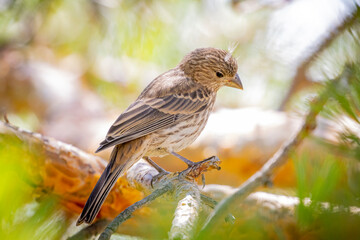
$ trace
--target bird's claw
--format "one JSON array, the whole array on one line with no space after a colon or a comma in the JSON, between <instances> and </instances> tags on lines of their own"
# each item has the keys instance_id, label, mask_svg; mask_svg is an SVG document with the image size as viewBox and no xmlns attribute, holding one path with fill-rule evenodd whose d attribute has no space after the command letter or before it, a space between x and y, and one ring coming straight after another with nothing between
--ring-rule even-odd
<instances>
[{"instance_id":1,"label":"bird's claw","mask_svg":"<svg viewBox=\"0 0 360 240\"><path fill-rule=\"evenodd\" d=\"M154 188L153 184L157 182L164 176L169 174L169 172L164 170L164 171L159 172L159 173L152 178L151 183L151 187Z\"/></svg>"}]
</instances>

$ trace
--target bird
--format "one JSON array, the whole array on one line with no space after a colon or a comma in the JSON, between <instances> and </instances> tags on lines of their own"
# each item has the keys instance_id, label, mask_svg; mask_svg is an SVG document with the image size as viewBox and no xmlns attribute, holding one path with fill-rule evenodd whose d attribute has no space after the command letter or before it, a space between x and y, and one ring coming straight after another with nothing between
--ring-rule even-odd
<instances>
[{"instance_id":1,"label":"bird","mask_svg":"<svg viewBox=\"0 0 360 240\"><path fill-rule=\"evenodd\" d=\"M101 142L96 153L110 147L114 147L110 156L109 162L91 193L77 221L77 225L93 222L107 196L117 180L126 170L143 157L145 159L155 156L165 156L171 154L179 158L190 166L195 163L177 153L194 142L203 130L214 107L217 91L224 86L243 89L242 83L237 72L238 64L231 52L215 48L199 48L188 53L176 67L158 76L146 87L135 101L117 118L108 131L105 140Z\"/></svg>"}]
</instances>

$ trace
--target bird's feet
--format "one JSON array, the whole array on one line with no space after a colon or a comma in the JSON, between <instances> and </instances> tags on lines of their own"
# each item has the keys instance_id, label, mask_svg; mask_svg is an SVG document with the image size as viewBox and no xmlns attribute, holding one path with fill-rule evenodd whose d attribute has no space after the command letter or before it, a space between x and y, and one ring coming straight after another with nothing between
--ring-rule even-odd
<instances>
[{"instance_id":1,"label":"bird's feet","mask_svg":"<svg viewBox=\"0 0 360 240\"><path fill-rule=\"evenodd\" d=\"M198 162L193 162L181 156L176 153L171 153L174 155L178 157L186 163L187 163L188 167L188 168L182 171L177 173L179 179L183 178L194 181L196 179L201 176L202 178L201 180L204 188L205 185L205 177L203 173L209 170L215 169L220 170L221 168L219 165L221 162L218 157L214 156L210 157ZM171 173L165 170L157 164L150 158L146 156L145 155L144 159L160 173L155 176L154 176L151 182L151 184L152 188L154 183L159 182L162 177Z\"/></svg>"},{"instance_id":2,"label":"bird's feet","mask_svg":"<svg viewBox=\"0 0 360 240\"><path fill-rule=\"evenodd\" d=\"M195 165L197 163L195 162L194 162L180 155L175 152L171 152L171 154L178 158L188 165L189 168Z\"/></svg>"},{"instance_id":3,"label":"bird's feet","mask_svg":"<svg viewBox=\"0 0 360 240\"><path fill-rule=\"evenodd\" d=\"M206 169L215 169L220 170L221 168L219 165L221 161L220 160L217 156L214 156L210 157L198 162L192 162L192 164L187 167L189 168L185 170L192 169L192 171L197 170L203 172L208 170Z\"/></svg>"},{"instance_id":4,"label":"bird's feet","mask_svg":"<svg viewBox=\"0 0 360 240\"><path fill-rule=\"evenodd\" d=\"M198 178L201 174L202 178L202 183L204 188L205 184L205 177L203 173L209 170L214 169L220 170L221 168L219 165L221 162L218 157L214 156L208 158L198 162L193 162L191 163L193 164L183 171L179 173L179 178L184 177L192 179Z\"/></svg>"},{"instance_id":5,"label":"bird's feet","mask_svg":"<svg viewBox=\"0 0 360 240\"><path fill-rule=\"evenodd\" d=\"M159 182L162 177L163 179L163 176L165 176L169 174L169 172L165 171L163 172L158 172L160 173L156 175L152 178L151 183L151 187L154 188L154 183L155 183Z\"/></svg>"}]
</instances>

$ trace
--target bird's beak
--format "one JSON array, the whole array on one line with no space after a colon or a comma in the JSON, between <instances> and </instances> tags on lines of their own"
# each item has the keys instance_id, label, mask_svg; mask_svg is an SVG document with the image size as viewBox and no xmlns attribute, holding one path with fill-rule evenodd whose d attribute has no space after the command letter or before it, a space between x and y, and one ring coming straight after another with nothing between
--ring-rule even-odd
<instances>
[{"instance_id":1,"label":"bird's beak","mask_svg":"<svg viewBox=\"0 0 360 240\"><path fill-rule=\"evenodd\" d=\"M236 74L234 78L228 81L225 85L229 87L237 88L243 90L243 86L238 74Z\"/></svg>"}]
</instances>

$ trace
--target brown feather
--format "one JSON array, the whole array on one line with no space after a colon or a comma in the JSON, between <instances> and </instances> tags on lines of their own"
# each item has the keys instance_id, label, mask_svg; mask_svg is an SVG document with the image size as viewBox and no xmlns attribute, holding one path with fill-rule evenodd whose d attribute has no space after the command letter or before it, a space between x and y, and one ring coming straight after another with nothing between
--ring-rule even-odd
<instances>
[{"instance_id":1,"label":"brown feather","mask_svg":"<svg viewBox=\"0 0 360 240\"><path fill-rule=\"evenodd\" d=\"M100 145L96 152L98 152L112 146L126 142L144 136L173 125L187 117L195 114L203 109L209 104L210 94L209 90L198 84L193 81L189 81L181 86L183 86L181 93L177 88L173 88L172 85L167 85L168 89L166 96L163 92L162 97L153 98L147 96L152 94L147 87L138 99L121 114L108 131L106 138ZM152 87L158 83L163 81L163 75L154 80L152 84L148 85ZM182 82L187 81L186 78L180 79Z\"/></svg>"}]
</instances>

